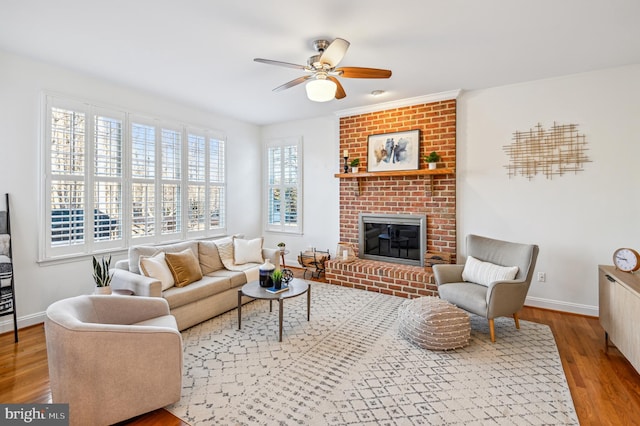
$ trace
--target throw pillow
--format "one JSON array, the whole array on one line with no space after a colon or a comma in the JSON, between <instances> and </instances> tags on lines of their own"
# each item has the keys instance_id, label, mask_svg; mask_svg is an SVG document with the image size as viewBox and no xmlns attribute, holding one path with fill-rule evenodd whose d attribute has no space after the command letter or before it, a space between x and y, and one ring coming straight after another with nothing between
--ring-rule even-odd
<instances>
[{"instance_id":1,"label":"throw pillow","mask_svg":"<svg viewBox=\"0 0 640 426\"><path fill-rule=\"evenodd\" d=\"M139 268L143 275L154 278L160 281L162 286L162 291L166 290L174 285L174 279L170 270L165 260L165 252L159 252L152 256L140 256L139 261Z\"/></svg>"},{"instance_id":2,"label":"throw pillow","mask_svg":"<svg viewBox=\"0 0 640 426\"><path fill-rule=\"evenodd\" d=\"M202 278L202 274L198 260L191 249L187 249L178 253L166 253L165 256L166 262L175 281L175 287L183 287Z\"/></svg>"},{"instance_id":3,"label":"throw pillow","mask_svg":"<svg viewBox=\"0 0 640 426\"><path fill-rule=\"evenodd\" d=\"M234 262L236 265L240 265L248 263L263 263L262 252L263 238L257 238L250 240L235 237L233 238L234 258Z\"/></svg>"},{"instance_id":4,"label":"throw pillow","mask_svg":"<svg viewBox=\"0 0 640 426\"><path fill-rule=\"evenodd\" d=\"M518 266L506 267L487 262L481 261L471 256L468 256L462 273L462 277L464 281L471 282L487 286L494 281L513 280L518 272Z\"/></svg>"},{"instance_id":5,"label":"throw pillow","mask_svg":"<svg viewBox=\"0 0 640 426\"><path fill-rule=\"evenodd\" d=\"M170 253L174 253L182 251L185 249L190 247L197 256L197 242L191 241L184 241L182 242L173 243L162 245L145 245L131 246L128 251L129 267L130 271L136 273L140 274L139 265L139 260L140 256L153 256L159 252Z\"/></svg>"},{"instance_id":6,"label":"throw pillow","mask_svg":"<svg viewBox=\"0 0 640 426\"><path fill-rule=\"evenodd\" d=\"M199 261L201 270L203 275L206 275L212 272L224 269L224 266L221 259L219 254L217 245L212 241L199 241L198 243Z\"/></svg>"},{"instance_id":7,"label":"throw pillow","mask_svg":"<svg viewBox=\"0 0 640 426\"><path fill-rule=\"evenodd\" d=\"M216 244L221 261L226 269L232 270L234 264L233 251L233 237L226 237L212 241Z\"/></svg>"}]
</instances>

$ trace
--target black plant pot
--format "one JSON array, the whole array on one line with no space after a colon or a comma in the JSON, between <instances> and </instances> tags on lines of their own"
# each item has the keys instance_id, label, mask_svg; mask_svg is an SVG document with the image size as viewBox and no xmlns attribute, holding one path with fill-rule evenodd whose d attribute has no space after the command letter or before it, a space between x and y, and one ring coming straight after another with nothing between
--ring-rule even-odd
<instances>
[{"instance_id":1,"label":"black plant pot","mask_svg":"<svg viewBox=\"0 0 640 426\"><path fill-rule=\"evenodd\" d=\"M273 281L273 285L275 289L281 289L282 287L282 281L281 279L279 280L275 280Z\"/></svg>"}]
</instances>

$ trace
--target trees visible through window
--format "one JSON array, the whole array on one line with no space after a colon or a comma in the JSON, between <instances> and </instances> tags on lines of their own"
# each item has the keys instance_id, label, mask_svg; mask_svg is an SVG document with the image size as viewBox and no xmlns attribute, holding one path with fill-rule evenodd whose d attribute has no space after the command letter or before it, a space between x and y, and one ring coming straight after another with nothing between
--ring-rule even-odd
<instances>
[{"instance_id":1,"label":"trees visible through window","mask_svg":"<svg viewBox=\"0 0 640 426\"><path fill-rule=\"evenodd\" d=\"M45 189L42 215L44 228L40 258L45 259L125 247L132 241L154 241L221 234L225 233L225 198L224 139L212 131L189 128L185 126L164 123L159 120L138 118L130 113L102 109L85 102L78 102L46 96L46 105L43 158Z\"/></svg>"},{"instance_id":2,"label":"trees visible through window","mask_svg":"<svg viewBox=\"0 0 640 426\"><path fill-rule=\"evenodd\" d=\"M299 139L284 139L268 142L266 149L266 163L267 201L266 206L267 223L266 228L273 231L302 233L301 203L302 197L301 143Z\"/></svg>"}]
</instances>

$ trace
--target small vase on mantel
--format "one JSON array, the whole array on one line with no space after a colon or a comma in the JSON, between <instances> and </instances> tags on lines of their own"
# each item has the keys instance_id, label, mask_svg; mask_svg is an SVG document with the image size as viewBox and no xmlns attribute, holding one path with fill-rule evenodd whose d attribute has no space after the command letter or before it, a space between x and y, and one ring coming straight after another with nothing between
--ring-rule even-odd
<instances>
[{"instance_id":1,"label":"small vase on mantel","mask_svg":"<svg viewBox=\"0 0 640 426\"><path fill-rule=\"evenodd\" d=\"M436 153L438 152L432 151L429 155L425 155L424 158L425 162L429 163L428 164L428 168L429 170L433 170L437 169L437 162L439 162L441 158L439 154Z\"/></svg>"}]
</instances>

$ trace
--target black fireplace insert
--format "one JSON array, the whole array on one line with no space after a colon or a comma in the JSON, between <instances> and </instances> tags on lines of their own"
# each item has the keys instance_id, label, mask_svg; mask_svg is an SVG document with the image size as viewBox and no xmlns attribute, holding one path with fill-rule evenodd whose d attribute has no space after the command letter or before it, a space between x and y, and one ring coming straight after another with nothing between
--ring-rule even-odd
<instances>
[{"instance_id":1,"label":"black fireplace insert","mask_svg":"<svg viewBox=\"0 0 640 426\"><path fill-rule=\"evenodd\" d=\"M426 216L410 214L382 214L360 213L359 218L359 257L365 259L371 259L397 263L424 266L424 254L426 250Z\"/></svg>"}]
</instances>

